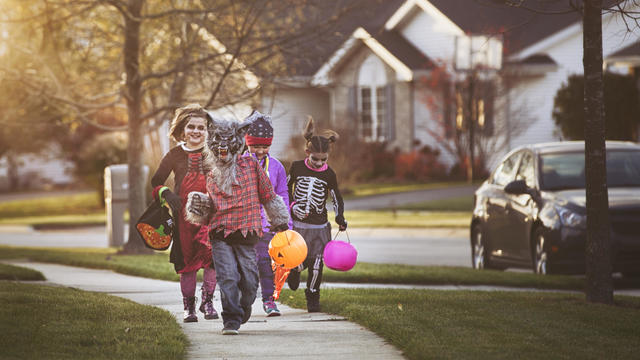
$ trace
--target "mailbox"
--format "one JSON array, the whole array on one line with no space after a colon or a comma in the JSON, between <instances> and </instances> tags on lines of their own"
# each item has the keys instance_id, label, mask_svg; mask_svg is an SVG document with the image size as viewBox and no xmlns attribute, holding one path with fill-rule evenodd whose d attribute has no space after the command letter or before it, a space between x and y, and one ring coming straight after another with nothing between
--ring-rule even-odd
<instances>
[{"instance_id":1,"label":"mailbox","mask_svg":"<svg viewBox=\"0 0 640 360\"><path fill-rule=\"evenodd\" d=\"M109 246L122 246L125 242L125 233L124 214L128 207L128 193L129 189L128 176L128 164L118 164L105 167L104 178L105 205L107 221L107 233ZM146 181L149 170L147 166L143 166L143 177Z\"/></svg>"}]
</instances>

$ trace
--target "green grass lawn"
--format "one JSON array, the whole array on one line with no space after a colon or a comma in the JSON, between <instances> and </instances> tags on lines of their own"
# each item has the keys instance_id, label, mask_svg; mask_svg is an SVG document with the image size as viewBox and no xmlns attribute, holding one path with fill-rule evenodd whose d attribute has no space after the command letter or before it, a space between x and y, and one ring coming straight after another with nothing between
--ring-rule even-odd
<instances>
[{"instance_id":1,"label":"green grass lawn","mask_svg":"<svg viewBox=\"0 0 640 360\"><path fill-rule=\"evenodd\" d=\"M58 196L54 195L35 199L29 199L4 202L0 202L0 219L32 217L37 216L63 215L80 214L92 214L101 212L105 213L103 207L97 194L93 192L79 194Z\"/></svg>"},{"instance_id":2,"label":"green grass lawn","mask_svg":"<svg viewBox=\"0 0 640 360\"><path fill-rule=\"evenodd\" d=\"M0 351L2 359L184 359L188 341L174 317L166 311L155 307L142 305L118 297L97 293L81 291L76 289L0 281Z\"/></svg>"},{"instance_id":3,"label":"green grass lawn","mask_svg":"<svg viewBox=\"0 0 640 360\"><path fill-rule=\"evenodd\" d=\"M427 211L440 211L465 212L470 213L473 209L473 196L462 196L453 198L414 203L398 206L397 209L400 210Z\"/></svg>"},{"instance_id":4,"label":"green grass lawn","mask_svg":"<svg viewBox=\"0 0 640 360\"><path fill-rule=\"evenodd\" d=\"M45 278L41 272L23 267L0 263L0 280L11 280L32 281L45 280Z\"/></svg>"},{"instance_id":5,"label":"green grass lawn","mask_svg":"<svg viewBox=\"0 0 640 360\"><path fill-rule=\"evenodd\" d=\"M378 182L374 183L361 184L350 186L345 192L350 195L345 196L346 199L366 196L386 194L398 192L404 192L420 190L435 189L457 186L464 186L469 184L466 182L446 182L424 183L411 183L407 184L387 183L381 183Z\"/></svg>"},{"instance_id":6,"label":"green grass lawn","mask_svg":"<svg viewBox=\"0 0 640 360\"><path fill-rule=\"evenodd\" d=\"M106 221L105 212L100 203L96 194L87 193L77 195L52 197L15 201L0 203L0 225L20 225L31 226L37 229L61 228L83 226L104 225ZM404 205L394 209L375 211L347 211L345 215L351 227L421 228L442 227L468 227L471 219L471 197L457 198ZM455 185L464 185L464 183L435 183L429 184L395 185L364 185L355 192L359 196L374 194L432 188L439 188ZM333 220L334 216L331 211L329 219ZM125 213L126 222L129 218Z\"/></svg>"},{"instance_id":7,"label":"green grass lawn","mask_svg":"<svg viewBox=\"0 0 640 360\"><path fill-rule=\"evenodd\" d=\"M354 210L345 212L345 217L348 221L349 227L372 228L444 228L448 227L455 228L468 228L471 222L471 212L441 211L422 211L390 210L368 211ZM330 216L333 229L338 227L333 221L334 216Z\"/></svg>"},{"instance_id":8,"label":"green grass lawn","mask_svg":"<svg viewBox=\"0 0 640 360\"><path fill-rule=\"evenodd\" d=\"M439 266L420 266L385 264L373 264L359 262L353 269L347 272L336 271L326 268L323 274L323 281L330 282L404 284L423 285L488 285L546 289L583 290L585 280L581 277L556 275L541 276L525 272L505 272L489 270L477 271L470 268ZM116 255L116 249L23 248L6 246L0 246L0 259L29 259L33 261L44 262L91 268L108 269L124 274L171 281L178 281L179 277L168 260L168 252L159 252L149 255ZM614 280L615 288L640 288L640 279L619 278ZM302 282L306 277L306 271L301 274Z\"/></svg>"},{"instance_id":9,"label":"green grass lawn","mask_svg":"<svg viewBox=\"0 0 640 360\"><path fill-rule=\"evenodd\" d=\"M321 303L322 311L340 315L373 331L398 348L408 359L626 359L637 358L640 348L640 298L615 296L616 307L587 303L581 294L484 291L388 290L358 289L331 289L321 291ZM284 289L279 301L301 309L306 307L303 291L292 291Z\"/></svg>"},{"instance_id":10,"label":"green grass lawn","mask_svg":"<svg viewBox=\"0 0 640 360\"><path fill-rule=\"evenodd\" d=\"M640 299L616 296L616 306L587 304L582 293L408 290L388 289L323 289L321 300L323 311L341 315L377 333L402 351L409 359L442 358L594 358L631 358L640 348L637 338L640 328ZM339 272L325 269L324 282L420 284L496 285L546 289L580 290L583 286L583 278L567 276L541 276L529 273L478 271L467 268L389 265L358 263L350 272ZM60 296L83 300L81 318L95 319L109 311L119 312L109 316L97 338L85 338L86 322L59 323L68 328L63 335L72 339L74 346L60 345L61 358L76 358L86 344L112 351L105 339L118 342L124 347L137 340L119 337L125 328L152 333L157 330L136 326L129 317L118 314L129 311L112 304L112 300L82 299L79 291L68 289L65 295L40 295L41 290L36 288L13 288L4 292L7 282L0 282L0 302L11 305L8 310L19 315L28 324L42 322L58 324L59 319L48 319L49 313L41 319L34 319L41 310L27 305L19 309L24 298L27 304L38 303L38 297L43 296L56 302L56 306L73 307ZM1 246L0 259L22 259L96 268L106 268L129 274L168 280L178 280L166 252L139 256L115 255L115 249L38 249ZM179 340L174 339L175 348L159 349L161 340L145 344L132 358L147 358L145 351L162 351L169 358L181 358ZM284 289L279 301L296 307L305 307L304 292ZM17 343L18 347L10 357L31 358L32 354L25 343ZM41 330L44 338L56 338L46 326ZM52 345L45 342L36 350L46 353ZM138 317L155 316L137 310ZM110 310L105 310L100 301L105 301ZM88 353L87 358L100 357L94 353ZM14 321L10 323L12 328L21 326ZM0 320L5 324L4 316L0 311ZM177 326L175 319L166 320ZM36 309L28 314L26 308ZM303 271L302 282L308 273ZM13 337L25 336L21 332Z\"/></svg>"}]
</instances>

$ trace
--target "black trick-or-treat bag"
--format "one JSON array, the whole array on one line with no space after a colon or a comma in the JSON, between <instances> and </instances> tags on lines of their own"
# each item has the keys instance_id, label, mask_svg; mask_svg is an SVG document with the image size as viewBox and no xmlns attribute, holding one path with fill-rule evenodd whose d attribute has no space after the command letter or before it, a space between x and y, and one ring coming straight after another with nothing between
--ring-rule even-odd
<instances>
[{"instance_id":1,"label":"black trick-or-treat bag","mask_svg":"<svg viewBox=\"0 0 640 360\"><path fill-rule=\"evenodd\" d=\"M167 250L171 244L174 227L174 221L167 207L163 204L165 200L161 199L152 202L139 219L136 224L136 228L143 240L146 246L155 250Z\"/></svg>"}]
</instances>

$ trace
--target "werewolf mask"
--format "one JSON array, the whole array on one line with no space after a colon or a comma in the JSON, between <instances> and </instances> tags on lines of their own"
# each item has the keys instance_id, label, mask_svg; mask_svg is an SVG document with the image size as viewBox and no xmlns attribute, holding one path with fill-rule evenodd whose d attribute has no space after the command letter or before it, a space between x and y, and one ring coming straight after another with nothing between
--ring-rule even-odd
<instances>
[{"instance_id":1,"label":"werewolf mask","mask_svg":"<svg viewBox=\"0 0 640 360\"><path fill-rule=\"evenodd\" d=\"M249 129L250 125L253 123L254 119L248 119L241 123L229 120L217 118L209 114L212 120L208 126L208 137L207 144L217 162L227 163L243 150L245 142L245 135Z\"/></svg>"}]
</instances>

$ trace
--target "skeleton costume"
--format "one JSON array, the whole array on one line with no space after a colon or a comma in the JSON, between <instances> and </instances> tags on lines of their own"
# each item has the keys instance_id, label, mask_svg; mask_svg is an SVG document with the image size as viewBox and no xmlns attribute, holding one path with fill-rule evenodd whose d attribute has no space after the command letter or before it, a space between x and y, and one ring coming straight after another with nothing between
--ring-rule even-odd
<instances>
[{"instance_id":1,"label":"skeleton costume","mask_svg":"<svg viewBox=\"0 0 640 360\"><path fill-rule=\"evenodd\" d=\"M255 299L258 285L258 274L254 247L263 233L260 211L262 205L271 221L271 231L280 231L288 229L289 216L288 210L281 197L276 195L266 173L254 158L240 156L244 145L244 136L253 121L249 119L241 123L229 120L217 119L212 116L212 121L209 126L208 146L211 151L212 156L205 161L205 166L208 171L206 179L206 194L199 192L190 193L186 208L188 221L200 224L208 224L218 285L221 291L223 328L223 335L236 335L241 324L247 322L251 314L251 307Z\"/></svg>"},{"instance_id":2,"label":"skeleton costume","mask_svg":"<svg viewBox=\"0 0 640 360\"><path fill-rule=\"evenodd\" d=\"M323 268L323 253L325 245L331 240L331 225L328 221L327 216L326 201L330 196L333 204L337 223L346 227L346 222L344 218L344 206L343 199L339 190L336 174L326 163L321 168L313 168L307 159L293 162L290 168L287 182L291 206L291 214L293 222L293 229L301 234L305 240L308 249L307 258L297 269L293 269L289 275L288 283L291 290L296 290L299 282L299 273L305 268L309 269L305 293L309 312L319 311L319 299Z\"/></svg>"}]
</instances>

